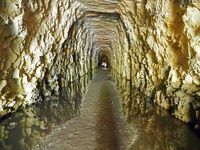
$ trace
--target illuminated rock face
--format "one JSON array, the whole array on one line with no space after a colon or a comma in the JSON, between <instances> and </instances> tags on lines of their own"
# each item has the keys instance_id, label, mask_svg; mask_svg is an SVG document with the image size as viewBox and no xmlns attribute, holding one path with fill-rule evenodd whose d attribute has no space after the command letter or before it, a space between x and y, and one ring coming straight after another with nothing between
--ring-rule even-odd
<instances>
[{"instance_id":1,"label":"illuminated rock face","mask_svg":"<svg viewBox=\"0 0 200 150\"><path fill-rule=\"evenodd\" d=\"M14 108L15 110L21 105L26 105L40 100L42 97L57 93L60 88L83 75L93 68L96 63L91 61L87 59L92 51L90 43L86 43L90 38L84 28L77 24L78 16L83 14L83 12L79 12L78 8L82 5L77 2L59 0L55 1L48 0L43 3L39 1L26 1L20 0L16 1L4 0L0 2L0 9L1 13L0 18L0 73L0 106L1 116L9 112Z\"/></svg>"},{"instance_id":2,"label":"illuminated rock face","mask_svg":"<svg viewBox=\"0 0 200 150\"><path fill-rule=\"evenodd\" d=\"M10 0L1 0L0 5L0 104L1 116L20 106L34 103L42 98L58 92L60 88L64 86L95 68L98 63L99 57L106 58L110 66L124 77L131 80L135 87L144 94L152 98L154 102L163 107L170 110L173 115L186 122L200 122L200 48L200 4L198 1L170 0L163 1L159 0L130 0L113 1L71 0L60 0L32 1L18 0L14 2Z\"/></svg>"},{"instance_id":3,"label":"illuminated rock face","mask_svg":"<svg viewBox=\"0 0 200 150\"><path fill-rule=\"evenodd\" d=\"M195 2L193 4L185 1L148 1L136 4L134 19L135 20L133 36L135 37L133 44L131 44L131 53L132 77L135 88L136 87L146 95L152 97L154 102L168 110L176 117L186 122L198 122L199 120L200 92L199 94L200 80L200 57L199 53L200 39L199 37L200 33L200 18L199 3Z\"/></svg>"}]
</instances>

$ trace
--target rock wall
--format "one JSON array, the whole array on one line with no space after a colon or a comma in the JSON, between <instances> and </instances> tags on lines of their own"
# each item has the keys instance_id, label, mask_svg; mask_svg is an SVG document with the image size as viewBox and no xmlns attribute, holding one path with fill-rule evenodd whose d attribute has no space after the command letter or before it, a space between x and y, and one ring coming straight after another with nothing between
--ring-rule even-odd
<instances>
[{"instance_id":1,"label":"rock wall","mask_svg":"<svg viewBox=\"0 0 200 150\"><path fill-rule=\"evenodd\" d=\"M200 145L198 145L199 139L194 132L191 132L191 128L189 128L181 122L170 115L167 111L151 102L150 98L136 89L133 85L132 81L124 78L119 74L113 72L114 74L113 78L116 83L119 92L121 96L124 115L127 119L128 123L134 128L134 133L131 135L138 136L132 139L138 142L133 142L129 145L129 149L146 150L144 149L161 150L174 149L172 150L183 149L187 150L190 149L200 149ZM188 141L188 137L190 142L186 143L185 141ZM147 140L149 142L143 142Z\"/></svg>"},{"instance_id":2,"label":"rock wall","mask_svg":"<svg viewBox=\"0 0 200 150\"><path fill-rule=\"evenodd\" d=\"M80 78L66 87L62 89L59 96L55 96L48 97L41 101L15 113L9 118L1 122L0 127L0 146L1 150L15 149L20 150L28 150L39 149L36 145L46 136L53 130L58 130L62 129L57 127L70 119L76 116L80 115L80 110L81 100L86 91L86 85L90 79L89 75L85 76Z\"/></svg>"},{"instance_id":3,"label":"rock wall","mask_svg":"<svg viewBox=\"0 0 200 150\"><path fill-rule=\"evenodd\" d=\"M33 103L42 99L47 96L58 93L60 89L79 77L84 75L97 66L99 60L106 59L114 70L132 82L136 88L150 98L154 102L168 110L176 117L188 123L196 124L196 127L200 126L200 76L200 8L200 2L196 0L127 0L117 1L107 0L103 1L81 0L47 0L44 2L38 0L34 1L30 0L1 0L0 5L0 116L17 109L18 107Z\"/></svg>"},{"instance_id":4,"label":"rock wall","mask_svg":"<svg viewBox=\"0 0 200 150\"><path fill-rule=\"evenodd\" d=\"M131 22L133 26L129 28L128 33L130 41L130 46L124 55L119 54L117 57L113 59L113 66L116 71L122 74L126 78L131 79L134 87L152 99L155 103L168 110L176 117L188 123L196 124L196 128L200 128L200 50L200 1L166 0L168 1L158 0L141 0L132 2L132 10L131 15L123 16L127 27ZM117 62L116 58L117 58L118 56L121 62ZM126 19L131 16L132 22L130 19ZM122 61L122 67L116 67L121 65ZM124 7L126 10L128 7Z\"/></svg>"},{"instance_id":5,"label":"rock wall","mask_svg":"<svg viewBox=\"0 0 200 150\"><path fill-rule=\"evenodd\" d=\"M55 1L53 0L48 0L44 2L41 1L21 0L14 1L10 0L1 0L0 5L0 117L22 106L36 102L49 95L56 93L64 86L87 73L96 66L92 59L87 59L92 51L90 43L87 43L91 38L83 27L77 21L83 12L77 11L81 4L77 2L60 0Z\"/></svg>"}]
</instances>

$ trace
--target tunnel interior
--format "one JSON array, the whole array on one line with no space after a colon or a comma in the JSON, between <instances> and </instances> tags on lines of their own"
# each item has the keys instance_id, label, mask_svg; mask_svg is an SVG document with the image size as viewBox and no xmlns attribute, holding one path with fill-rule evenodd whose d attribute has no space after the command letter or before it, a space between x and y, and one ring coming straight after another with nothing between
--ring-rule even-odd
<instances>
[{"instance_id":1,"label":"tunnel interior","mask_svg":"<svg viewBox=\"0 0 200 150\"><path fill-rule=\"evenodd\" d=\"M106 63L108 67L112 64L110 64L110 58L109 60L110 56L110 53L108 51L104 50L103 50L99 52L98 55L98 66L101 66L104 61Z\"/></svg>"},{"instance_id":2,"label":"tunnel interior","mask_svg":"<svg viewBox=\"0 0 200 150\"><path fill-rule=\"evenodd\" d=\"M84 76L89 74L105 61L111 69L112 77L120 76L130 82L132 87L147 97L148 100L166 110L174 117L181 120L186 123L191 124L194 129L200 130L200 51L200 5L198 1L170 0L163 1L141 0L104 0L100 1L94 0L59 0L33 1L19 0L15 1L11 0L0 0L0 117L3 117L20 109L43 100L43 99L60 93L63 89ZM143 104L142 98L138 103ZM124 103L128 103L133 104L129 101Z\"/></svg>"}]
</instances>

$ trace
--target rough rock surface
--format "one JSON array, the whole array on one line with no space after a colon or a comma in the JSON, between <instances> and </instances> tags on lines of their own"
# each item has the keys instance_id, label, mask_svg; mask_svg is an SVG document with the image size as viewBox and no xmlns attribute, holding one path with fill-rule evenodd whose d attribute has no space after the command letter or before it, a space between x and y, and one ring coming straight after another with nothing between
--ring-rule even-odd
<instances>
[{"instance_id":1,"label":"rough rock surface","mask_svg":"<svg viewBox=\"0 0 200 150\"><path fill-rule=\"evenodd\" d=\"M200 57L199 53L200 49L200 18L199 1L194 2L169 0L165 1L148 1L141 1L135 4L133 21L134 19L133 31L129 35L133 42L131 42L129 50L129 58L130 66L126 70L130 69L131 78L135 87L139 89L144 94L152 98L154 102L168 110L176 117L188 123L195 123L199 122L200 90ZM118 72L126 73L119 70ZM197 128L200 125L196 125Z\"/></svg>"},{"instance_id":2,"label":"rough rock surface","mask_svg":"<svg viewBox=\"0 0 200 150\"><path fill-rule=\"evenodd\" d=\"M33 103L49 95L56 93L64 86L88 72L97 66L99 58L106 57L110 66L124 77L132 80L133 86L152 99L154 102L168 110L176 117L188 123L195 123L197 128L200 126L200 21L200 4L199 0L113 0L96 1L88 0L59 0L33 1L19 0L15 1L9 0L0 0L0 110L1 116L22 106Z\"/></svg>"},{"instance_id":3,"label":"rough rock surface","mask_svg":"<svg viewBox=\"0 0 200 150\"><path fill-rule=\"evenodd\" d=\"M1 116L17 108L22 105L24 106L40 100L42 98L58 92L60 88L64 86L83 75L93 68L96 63L94 63L88 58L92 52L91 48L91 43L85 43L91 38L85 28L84 28L77 23L78 16L84 13L78 9L82 4L78 2L57 0L59 1L48 0L44 2L40 1L30 1L20 0L16 1L8 0L4 0L0 2L0 9L1 13L0 18L0 65L0 90L1 94L0 101L0 106Z\"/></svg>"}]
</instances>

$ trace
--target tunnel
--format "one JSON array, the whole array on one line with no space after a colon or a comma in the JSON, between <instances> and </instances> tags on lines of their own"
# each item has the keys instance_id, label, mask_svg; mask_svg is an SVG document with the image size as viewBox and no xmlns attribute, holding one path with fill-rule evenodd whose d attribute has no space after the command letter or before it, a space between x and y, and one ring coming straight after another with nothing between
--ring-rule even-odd
<instances>
[{"instance_id":1,"label":"tunnel","mask_svg":"<svg viewBox=\"0 0 200 150\"><path fill-rule=\"evenodd\" d=\"M110 56L110 55L109 51L103 50L101 51L99 51L98 56L98 66L101 66L104 61L109 67L110 63L110 58L109 60Z\"/></svg>"},{"instance_id":2,"label":"tunnel","mask_svg":"<svg viewBox=\"0 0 200 150\"><path fill-rule=\"evenodd\" d=\"M200 0L194 0L84 0L0 0L0 150L52 150L56 149L63 150L146 150L200 150L200 128Z\"/></svg>"}]
</instances>

